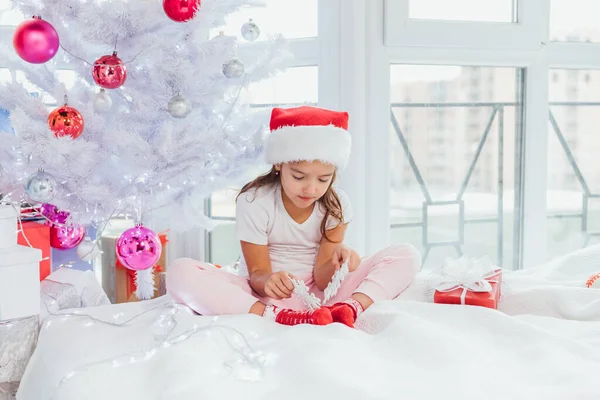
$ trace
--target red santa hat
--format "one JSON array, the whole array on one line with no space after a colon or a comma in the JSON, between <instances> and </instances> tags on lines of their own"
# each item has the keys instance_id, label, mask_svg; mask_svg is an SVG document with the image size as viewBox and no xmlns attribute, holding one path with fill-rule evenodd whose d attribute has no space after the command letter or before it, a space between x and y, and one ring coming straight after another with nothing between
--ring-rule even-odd
<instances>
[{"instance_id":1,"label":"red santa hat","mask_svg":"<svg viewBox=\"0 0 600 400\"><path fill-rule=\"evenodd\" d=\"M272 164L299 161L320 161L334 165L339 169L343 169L347 165L351 150L351 136L348 131L348 113L328 110L314 107L304 106L295 108L274 108L271 115L270 126L271 133L267 137L265 147L265 154L266 162Z\"/></svg>"}]
</instances>

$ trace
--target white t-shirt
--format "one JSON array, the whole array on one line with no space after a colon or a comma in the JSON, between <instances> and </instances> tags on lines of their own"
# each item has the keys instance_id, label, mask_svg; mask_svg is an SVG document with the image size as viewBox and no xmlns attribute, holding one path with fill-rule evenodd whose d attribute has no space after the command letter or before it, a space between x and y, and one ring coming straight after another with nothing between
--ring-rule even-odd
<instances>
[{"instance_id":1,"label":"white t-shirt","mask_svg":"<svg viewBox=\"0 0 600 400\"><path fill-rule=\"evenodd\" d=\"M293 220L284 207L280 184L273 184L256 189L252 189L240 195L236 204L236 233L239 240L268 247L273 272L284 270L293 274L311 273L314 265L322 237L320 227L325 214L322 206L318 201L315 205L312 213L306 221L300 224ZM335 189L341 203L344 223L348 223L352 218L351 206L347 195L339 189ZM240 262L240 275L248 277L247 265L242 255ZM328 230L337 227L339 222L336 218L330 217L326 226Z\"/></svg>"}]
</instances>

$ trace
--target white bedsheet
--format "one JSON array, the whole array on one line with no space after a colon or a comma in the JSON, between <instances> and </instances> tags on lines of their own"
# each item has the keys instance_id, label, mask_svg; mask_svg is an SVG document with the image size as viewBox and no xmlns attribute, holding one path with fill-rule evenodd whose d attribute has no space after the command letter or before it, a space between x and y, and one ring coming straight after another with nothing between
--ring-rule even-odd
<instances>
[{"instance_id":1,"label":"white bedsheet","mask_svg":"<svg viewBox=\"0 0 600 400\"><path fill-rule=\"evenodd\" d=\"M600 290L584 288L583 284L590 273L600 272L600 247L580 251L543 266L505 274L500 311L477 307L429 304L428 272L422 272L412 286L397 300L376 304L363 314L354 330L338 324L323 327L309 326L285 327L251 315L212 318L194 316L181 307L175 317L178 325L170 334L173 338L194 326L218 325L235 328L246 337L253 349L263 353L264 366L261 372L242 363L228 370L225 366L242 358L229 346L240 347L244 344L237 335L224 329L201 332L175 345L158 348L156 334L164 331L151 323L166 310L160 306L171 301L167 296L148 302L98 307L84 311L100 319L123 321L145 309L152 310L124 327L114 327L71 317L52 317L41 333L39 344L23 379L17 398L23 400L61 399L325 399L329 398L356 399L600 399ZM128 353L155 349L148 357L131 362Z\"/></svg>"}]
</instances>

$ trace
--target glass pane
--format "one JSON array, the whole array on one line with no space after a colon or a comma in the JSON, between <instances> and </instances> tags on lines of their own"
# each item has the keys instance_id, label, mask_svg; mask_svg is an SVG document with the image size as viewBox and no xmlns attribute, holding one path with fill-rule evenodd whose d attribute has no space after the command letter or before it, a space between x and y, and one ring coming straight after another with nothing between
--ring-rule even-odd
<instances>
[{"instance_id":1,"label":"glass pane","mask_svg":"<svg viewBox=\"0 0 600 400\"><path fill-rule=\"evenodd\" d=\"M391 238L394 243L409 242L419 247L424 257L424 267L439 267L446 257L457 257L459 252L474 257L486 256L504 268L514 268L514 241L518 239L514 218L515 200L519 195L515 178L519 174L520 164L515 151L515 144L521 140L521 70L513 68L413 65L392 65L391 70L392 119L390 133L391 164Z\"/></svg>"},{"instance_id":2,"label":"glass pane","mask_svg":"<svg viewBox=\"0 0 600 400\"><path fill-rule=\"evenodd\" d=\"M600 2L596 0L551 0L550 33L550 40L555 41L578 42L600 42L600 29L598 29L598 14L600 11Z\"/></svg>"},{"instance_id":3,"label":"glass pane","mask_svg":"<svg viewBox=\"0 0 600 400\"><path fill-rule=\"evenodd\" d=\"M11 7L10 2L2 1L0 5L0 25L4 25L15 26L20 24L26 18L20 11L16 10Z\"/></svg>"},{"instance_id":4,"label":"glass pane","mask_svg":"<svg viewBox=\"0 0 600 400\"><path fill-rule=\"evenodd\" d=\"M300 38L316 37L318 33L318 0L266 0L266 7L245 7L236 12L231 14L226 18L224 26L211 30L212 37L221 31L230 36L235 36L242 41L244 40L241 35L241 26L251 18L255 24L259 26L261 33L258 40L268 40L269 35L280 34L289 39Z\"/></svg>"},{"instance_id":5,"label":"glass pane","mask_svg":"<svg viewBox=\"0 0 600 400\"><path fill-rule=\"evenodd\" d=\"M249 85L248 89L243 94L243 101L253 104L277 104L300 103L317 103L318 99L318 67L314 66L300 67L290 68L283 72L271 78Z\"/></svg>"},{"instance_id":6,"label":"glass pane","mask_svg":"<svg viewBox=\"0 0 600 400\"><path fill-rule=\"evenodd\" d=\"M49 105L55 105L57 102L50 94L40 89L34 84L27 80L25 73L21 71L16 71L16 76L17 82L22 83L25 89L32 93L42 93L43 102ZM64 83L67 89L72 89L77 81L77 75L74 71L68 70L56 70L55 73L58 81ZM9 82L13 79L10 70L6 68L0 68L0 82Z\"/></svg>"},{"instance_id":7,"label":"glass pane","mask_svg":"<svg viewBox=\"0 0 600 400\"><path fill-rule=\"evenodd\" d=\"M271 78L251 85L242 95L242 100L262 107L270 108L277 105L317 104L318 98L318 67L314 66L291 68L282 73ZM234 222L226 221L212 231L209 238L210 252L210 262L226 265L230 265L236 260L240 253L240 246L234 235ZM214 192L211 196L211 206L207 214L213 217L233 219L235 215L235 199L241 187L233 187L222 191ZM260 174L268 171L271 167L267 165L258 165L248 172L245 180L250 181Z\"/></svg>"},{"instance_id":8,"label":"glass pane","mask_svg":"<svg viewBox=\"0 0 600 400\"><path fill-rule=\"evenodd\" d=\"M549 72L549 98L550 104L548 170L548 213L547 252L549 257L553 258L582 247L599 242L600 228L597 223L600 219L600 171L598 167L598 156L600 149L600 140L597 129L600 119L600 92L596 86L600 84L600 70L562 70L556 69Z\"/></svg>"},{"instance_id":9,"label":"glass pane","mask_svg":"<svg viewBox=\"0 0 600 400\"><path fill-rule=\"evenodd\" d=\"M415 19L455 21L496 22L516 22L514 7L517 0L495 0L491 1L473 0L409 0L409 17Z\"/></svg>"}]
</instances>

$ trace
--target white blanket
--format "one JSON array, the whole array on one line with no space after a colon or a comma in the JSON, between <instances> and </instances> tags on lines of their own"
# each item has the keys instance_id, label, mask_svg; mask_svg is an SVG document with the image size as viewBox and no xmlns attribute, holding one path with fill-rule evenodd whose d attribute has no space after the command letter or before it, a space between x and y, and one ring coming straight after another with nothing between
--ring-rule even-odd
<instances>
[{"instance_id":1,"label":"white blanket","mask_svg":"<svg viewBox=\"0 0 600 400\"><path fill-rule=\"evenodd\" d=\"M37 349L28 367L17 397L21 400L68 399L322 399L334 398L349 399L600 399L600 290L585 288L583 284L590 273L600 272L600 247L579 251L547 265L505 275L500 311L477 307L430 304L429 272L422 272L412 286L397 300L376 304L363 314L354 330L338 324L323 327L309 326L286 327L249 315L212 318L195 316L180 307L174 317L177 324L168 337L175 338L194 327L223 326L194 334L187 339L167 346L158 345L166 331L169 309L160 306L171 302L167 296L148 302L108 306L83 310L97 318L118 323L145 310L151 310L122 327L109 326L78 317L51 317L42 331ZM255 353L242 352L248 358L261 352L259 368L244 360L234 349L247 349L241 336L226 327L234 328L243 335Z\"/></svg>"}]
</instances>

